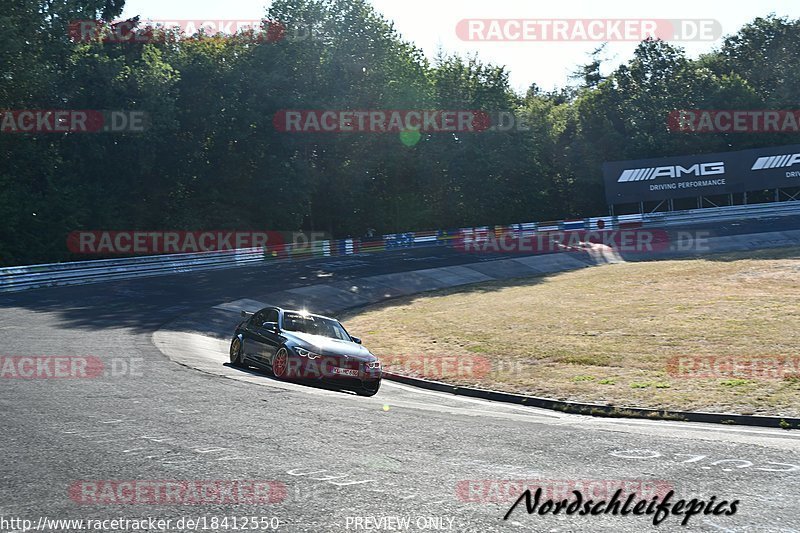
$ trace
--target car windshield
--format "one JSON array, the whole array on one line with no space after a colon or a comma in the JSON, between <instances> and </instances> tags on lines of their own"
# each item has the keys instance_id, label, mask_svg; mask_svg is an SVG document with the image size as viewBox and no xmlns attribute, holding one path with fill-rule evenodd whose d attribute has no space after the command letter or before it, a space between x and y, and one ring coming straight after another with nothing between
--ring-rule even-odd
<instances>
[{"instance_id":1,"label":"car windshield","mask_svg":"<svg viewBox=\"0 0 800 533\"><path fill-rule=\"evenodd\" d=\"M337 339L351 341L350 337L338 321L317 316L294 313L285 313L284 319L283 329L290 331L312 334Z\"/></svg>"}]
</instances>

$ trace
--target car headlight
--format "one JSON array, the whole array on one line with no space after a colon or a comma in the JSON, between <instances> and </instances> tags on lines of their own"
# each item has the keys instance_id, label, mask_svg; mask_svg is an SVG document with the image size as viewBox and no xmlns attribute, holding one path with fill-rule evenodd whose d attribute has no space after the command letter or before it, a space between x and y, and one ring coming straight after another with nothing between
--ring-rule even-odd
<instances>
[{"instance_id":1,"label":"car headlight","mask_svg":"<svg viewBox=\"0 0 800 533\"><path fill-rule=\"evenodd\" d=\"M372 362L366 362L364 366L368 369L380 369L381 365L380 361L376 361Z\"/></svg>"},{"instance_id":2,"label":"car headlight","mask_svg":"<svg viewBox=\"0 0 800 533\"><path fill-rule=\"evenodd\" d=\"M321 357L321 355L304 349L302 348L296 347L295 350L298 355L302 357L306 357L309 359L315 359Z\"/></svg>"}]
</instances>

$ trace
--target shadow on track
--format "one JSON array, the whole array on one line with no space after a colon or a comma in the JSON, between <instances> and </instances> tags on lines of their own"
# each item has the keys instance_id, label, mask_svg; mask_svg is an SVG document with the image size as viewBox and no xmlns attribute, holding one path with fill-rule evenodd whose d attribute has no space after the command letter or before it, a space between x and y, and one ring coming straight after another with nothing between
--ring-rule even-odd
<instances>
[{"instance_id":1,"label":"shadow on track","mask_svg":"<svg viewBox=\"0 0 800 533\"><path fill-rule=\"evenodd\" d=\"M306 387L327 390L333 392L337 392L348 395L357 396L356 392L338 387L334 384L312 380L304 380L300 379L292 380L282 380L275 377L269 371L258 369L254 367L239 367L235 366L230 363L224 363L223 366L233 369L252 376L262 377L274 382L283 383L288 383L305 386Z\"/></svg>"}]
</instances>

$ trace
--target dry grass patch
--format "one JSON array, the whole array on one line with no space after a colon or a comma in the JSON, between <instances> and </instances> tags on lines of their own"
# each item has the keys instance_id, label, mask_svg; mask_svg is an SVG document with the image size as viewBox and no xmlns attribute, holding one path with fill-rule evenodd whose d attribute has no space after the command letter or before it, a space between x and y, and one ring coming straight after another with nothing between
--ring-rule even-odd
<instances>
[{"instance_id":1,"label":"dry grass patch","mask_svg":"<svg viewBox=\"0 0 800 533\"><path fill-rule=\"evenodd\" d=\"M606 403L614 405L800 416L800 379L764 379L757 376L724 375L713 378L686 378L670 372L669 361L681 356L728 356L751 359L758 356L800 357L800 248L719 255L701 259L613 264L543 277L489 283L419 295L368 308L346 320L347 329L364 338L365 345L388 362L394 361L394 369L460 384L572 400ZM439 361L465 361L463 369L453 364L435 364Z\"/></svg>"}]
</instances>

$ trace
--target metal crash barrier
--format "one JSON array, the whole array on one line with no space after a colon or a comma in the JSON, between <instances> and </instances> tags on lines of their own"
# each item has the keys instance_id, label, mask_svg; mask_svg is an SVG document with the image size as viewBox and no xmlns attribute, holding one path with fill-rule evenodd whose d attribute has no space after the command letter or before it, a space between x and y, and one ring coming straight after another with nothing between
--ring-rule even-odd
<instances>
[{"instance_id":1,"label":"metal crash barrier","mask_svg":"<svg viewBox=\"0 0 800 533\"><path fill-rule=\"evenodd\" d=\"M133 278L261 265L277 261L374 253L398 249L443 246L452 246L463 234L479 232L510 232L516 235L556 231L585 230L592 231L644 226L666 227L738 220L766 219L800 214L800 200L774 203L729 206L678 211L587 218L583 219L515 224L499 226L411 232L389 234L369 239L348 239L316 241L300 249L293 249L290 243L278 252L265 253L264 248L244 248L233 250L169 254L9 267L0 269L0 292L11 292L34 288L72 285Z\"/></svg>"}]
</instances>

